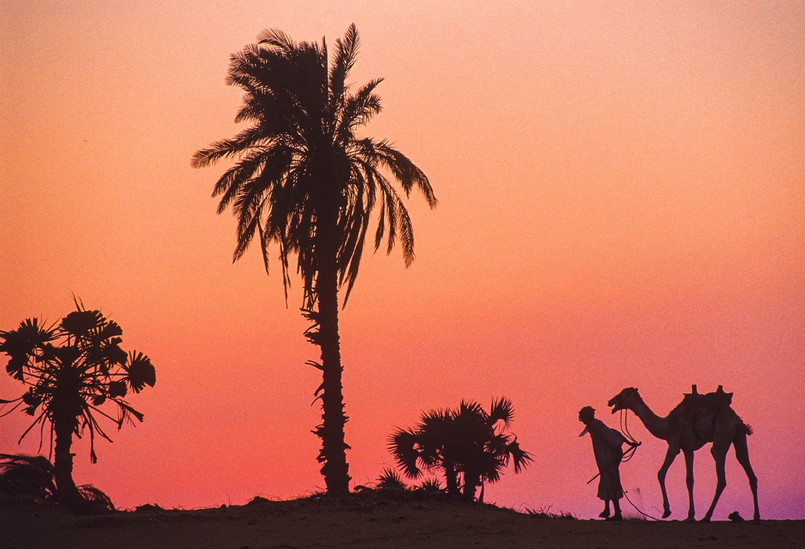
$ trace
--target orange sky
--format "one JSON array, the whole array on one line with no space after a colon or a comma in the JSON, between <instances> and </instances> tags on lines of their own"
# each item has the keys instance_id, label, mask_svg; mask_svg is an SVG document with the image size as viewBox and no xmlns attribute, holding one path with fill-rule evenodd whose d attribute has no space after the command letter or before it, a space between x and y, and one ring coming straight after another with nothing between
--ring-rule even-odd
<instances>
[{"instance_id":1,"label":"orange sky","mask_svg":"<svg viewBox=\"0 0 805 549\"><path fill-rule=\"evenodd\" d=\"M174 3L154 8L148 3L1 2L0 184L0 329L9 329L29 315L55 320L71 309L73 292L123 325L125 347L147 352L157 366L158 386L131 400L146 416L145 424L116 433L114 444L99 443L97 466L79 444L75 480L99 485L123 508L146 503L190 507L246 502L256 495L282 498L303 495L324 487L315 459L319 442L310 432L320 415L311 405L318 373L304 364L317 350L303 341L298 282L286 310L280 276L265 277L257 249L233 266L235 223L229 214L217 216L210 192L223 167L191 170L192 152L234 132L240 92L224 85L229 55L252 41L263 28L279 28L298 40L335 40L355 21L363 42L354 82L380 76L384 110L365 131L391 140L428 174L441 203L431 212L418 195L408 202L415 226L417 261L406 271L399 254L367 256L341 323L351 471L355 484L371 483L392 460L385 447L392 428L414 424L421 410L506 395L515 402L514 430L536 461L526 473L487 488L487 498L501 504L597 515L590 440L578 438L577 409L592 404L611 426L605 403L624 386L636 386L659 414L668 412L691 386L735 391L733 406L754 429L749 452L760 481L761 513L768 518L805 518L805 398L805 241L805 6L795 2L489 2L327 2ZM661 507L655 474L666 448L632 418L630 429L644 444L622 471L624 487L651 514ZM749 486L730 453L727 486L714 518L751 513ZM27 417L18 413L0 420L0 452L37 451L36 436L17 447ZM696 462L696 508L705 511L716 479L711 457L702 450ZM667 478L675 517L686 514L682 458ZM22 386L0 377L0 398L18 396Z\"/></svg>"}]
</instances>

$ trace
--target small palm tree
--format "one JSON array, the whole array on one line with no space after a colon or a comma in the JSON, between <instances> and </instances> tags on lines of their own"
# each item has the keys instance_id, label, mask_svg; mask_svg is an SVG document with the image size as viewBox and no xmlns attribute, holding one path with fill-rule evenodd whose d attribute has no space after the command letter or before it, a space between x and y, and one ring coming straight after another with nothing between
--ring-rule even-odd
<instances>
[{"instance_id":1,"label":"small palm tree","mask_svg":"<svg viewBox=\"0 0 805 549\"><path fill-rule=\"evenodd\" d=\"M396 430L390 437L389 449L405 475L411 478L419 478L424 470L439 470L444 474L448 493L458 495L461 484L461 493L466 500L474 500L477 488L486 482L493 483L499 481L503 470L511 461L517 474L533 460L529 453L521 449L515 436L506 432L513 418L513 407L510 400L502 398L493 401L488 414L477 402L462 401L457 409L433 410L423 413L419 423L413 428Z\"/></svg>"},{"instance_id":2,"label":"small palm tree","mask_svg":"<svg viewBox=\"0 0 805 549\"><path fill-rule=\"evenodd\" d=\"M76 310L66 315L58 325L48 326L37 318L25 319L16 330L0 331L0 350L10 357L5 369L11 376L29 387L24 394L14 400L0 400L1 405L8 408L2 415L6 415L19 408L36 418L20 438L20 442L35 426L40 425L40 447L46 422L50 424L51 441L55 440L54 475L58 499L74 509L80 508L85 500L72 478L73 458L71 451L73 435L80 437L86 429L90 435L90 456L93 463L97 461L94 444L96 434L111 441L99 422L99 417L107 418L121 428L124 422L143 421L143 415L124 400L129 390L138 393L147 385L155 386L155 370L148 357L138 352L127 353L120 347L122 330L117 323L108 319L99 310L88 310L76 299ZM107 410L110 405L116 412L115 417Z\"/></svg>"},{"instance_id":3,"label":"small palm tree","mask_svg":"<svg viewBox=\"0 0 805 549\"><path fill-rule=\"evenodd\" d=\"M399 236L406 266L414 259L414 239L410 216L390 180L397 180L407 197L416 186L432 208L437 203L426 174L386 141L357 136L357 130L382 109L375 88L382 82L378 78L352 91L346 80L357 58L359 39L355 25L350 26L343 39L336 40L332 63L325 43L296 43L279 30L265 30L258 38L259 42L232 56L227 83L242 88L246 94L236 120L253 124L232 138L221 140L195 153L191 165L200 168L233 156L237 161L218 179L212 196L220 196L219 214L230 206L239 223L233 260L239 260L253 241L257 240L268 272L269 244L278 245L286 298L288 293L290 257L295 254L303 285L303 314L312 323L305 336L321 349L321 362L309 362L322 371L323 382L316 394L322 400L322 424L314 431L323 439L319 459L329 494L346 494L349 480L344 433L345 422L338 318L339 290L345 286L344 305L357 276L368 229L375 211L378 218L373 240L375 251L385 242L389 254Z\"/></svg>"},{"instance_id":4,"label":"small palm tree","mask_svg":"<svg viewBox=\"0 0 805 549\"><path fill-rule=\"evenodd\" d=\"M436 493L442 493L443 491L440 483L438 479L432 478L427 478L422 481L415 489L427 493L435 494Z\"/></svg>"},{"instance_id":5,"label":"small palm tree","mask_svg":"<svg viewBox=\"0 0 805 549\"><path fill-rule=\"evenodd\" d=\"M413 479L419 479L424 470L441 470L445 477L447 493L455 495L459 493L458 472L457 438L458 434L455 428L452 411L448 409L437 409L424 412L417 427L406 429L399 428L390 436L389 449L405 475Z\"/></svg>"},{"instance_id":6,"label":"small palm tree","mask_svg":"<svg viewBox=\"0 0 805 549\"><path fill-rule=\"evenodd\" d=\"M0 492L22 496L30 498L46 499L54 499L57 491L54 480L54 468L48 459L43 456L39 456L0 454Z\"/></svg>"},{"instance_id":7,"label":"small palm tree","mask_svg":"<svg viewBox=\"0 0 805 549\"><path fill-rule=\"evenodd\" d=\"M27 499L58 500L58 491L55 484L55 468L48 459L43 456L32 456L21 454L0 454L0 491L9 494ZM114 505L108 495L92 485L86 484L76 487L86 505L74 509L81 512L90 512L115 511Z\"/></svg>"},{"instance_id":8,"label":"small palm tree","mask_svg":"<svg viewBox=\"0 0 805 549\"><path fill-rule=\"evenodd\" d=\"M397 471L391 468L387 467L382 472L377 481L377 488L380 489L400 491L405 491L407 487Z\"/></svg>"}]
</instances>

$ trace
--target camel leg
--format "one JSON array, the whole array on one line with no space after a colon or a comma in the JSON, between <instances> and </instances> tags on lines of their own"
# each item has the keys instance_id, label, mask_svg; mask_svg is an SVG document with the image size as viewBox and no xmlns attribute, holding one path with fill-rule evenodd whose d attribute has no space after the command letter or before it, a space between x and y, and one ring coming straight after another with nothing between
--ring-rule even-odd
<instances>
[{"instance_id":1,"label":"camel leg","mask_svg":"<svg viewBox=\"0 0 805 549\"><path fill-rule=\"evenodd\" d=\"M691 450L685 450L683 453L685 459L686 469L686 482L689 498L689 508L687 521L693 521L695 513L693 492L694 482L694 452Z\"/></svg>"},{"instance_id":2,"label":"camel leg","mask_svg":"<svg viewBox=\"0 0 805 549\"><path fill-rule=\"evenodd\" d=\"M714 441L711 451L715 461L717 476L717 483L714 497L710 507L702 520L704 522L710 522L717 503L726 485L725 464L727 451L730 444L718 444Z\"/></svg>"},{"instance_id":3,"label":"camel leg","mask_svg":"<svg viewBox=\"0 0 805 549\"><path fill-rule=\"evenodd\" d=\"M757 486L757 478L753 471L751 464L749 460L747 440L746 435L742 433L735 439L734 444L736 457L746 472L749 482L753 497L754 509L754 520L759 522L760 518L758 505Z\"/></svg>"},{"instance_id":4,"label":"camel leg","mask_svg":"<svg viewBox=\"0 0 805 549\"><path fill-rule=\"evenodd\" d=\"M663 508L664 510L662 518L666 518L671 515L670 507L665 484L666 475L669 468L680 451L678 447L672 446L669 445L664 461L658 473L658 478L661 490L663 501Z\"/></svg>"}]
</instances>

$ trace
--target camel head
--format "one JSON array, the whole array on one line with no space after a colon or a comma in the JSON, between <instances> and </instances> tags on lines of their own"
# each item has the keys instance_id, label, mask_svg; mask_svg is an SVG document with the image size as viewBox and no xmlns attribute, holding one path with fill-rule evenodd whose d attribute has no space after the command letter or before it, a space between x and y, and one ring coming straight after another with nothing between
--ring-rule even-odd
<instances>
[{"instance_id":1,"label":"camel head","mask_svg":"<svg viewBox=\"0 0 805 549\"><path fill-rule=\"evenodd\" d=\"M637 389L633 387L629 387L624 389L617 395L608 401L608 406L612 407L612 414L623 409L629 409L632 403L641 400Z\"/></svg>"}]
</instances>

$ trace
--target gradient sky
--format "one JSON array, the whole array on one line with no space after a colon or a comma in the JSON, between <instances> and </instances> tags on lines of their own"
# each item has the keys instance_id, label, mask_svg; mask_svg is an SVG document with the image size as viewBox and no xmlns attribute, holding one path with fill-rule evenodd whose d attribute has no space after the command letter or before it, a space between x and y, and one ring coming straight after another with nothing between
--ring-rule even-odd
<instances>
[{"instance_id":1,"label":"gradient sky","mask_svg":"<svg viewBox=\"0 0 805 549\"><path fill-rule=\"evenodd\" d=\"M0 329L11 329L29 315L56 320L72 308L72 292L124 326L124 348L145 351L157 366L157 386L130 401L147 416L143 424L114 433L115 444L98 443L99 464L90 465L87 444L78 443L75 480L97 484L122 508L148 503L189 508L306 495L325 486L315 461L319 440L310 433L321 412L311 404L319 373L303 363L318 352L304 341L297 281L286 309L278 268L267 278L256 248L232 265L236 225L230 214L218 215L210 191L225 166L191 170L192 152L234 132L241 92L224 84L229 58L266 28L279 28L298 40L336 40L355 21L363 41L353 83L380 76L384 109L365 133L392 141L427 173L441 203L431 212L419 195L408 201L415 228L417 260L406 270L398 252L367 256L341 323L350 471L354 484L371 483L392 461L385 444L395 426L411 426L422 410L506 395L515 405L514 433L536 459L529 471L487 488L487 501L594 517L601 506L587 480L596 473L589 438L579 439L578 409L589 404L613 427L605 402L625 386L638 386L647 403L664 416L696 382L701 391L734 390L733 408L754 428L749 454L759 477L761 512L766 518L805 518L805 158L805 5L799 2L346 2L3 2L0 23ZM621 471L630 499L651 514L662 507L655 476L666 447L631 417L630 430L644 444ZM730 451L727 487L714 518L736 511L751 516L751 497L746 479ZM18 412L0 420L0 452L37 452L36 434L16 445L28 417ZM700 517L709 505L716 477L707 449L696 460L696 502ZM674 518L687 514L682 457L667 476ZM23 386L2 375L0 397L18 397Z\"/></svg>"}]
</instances>

